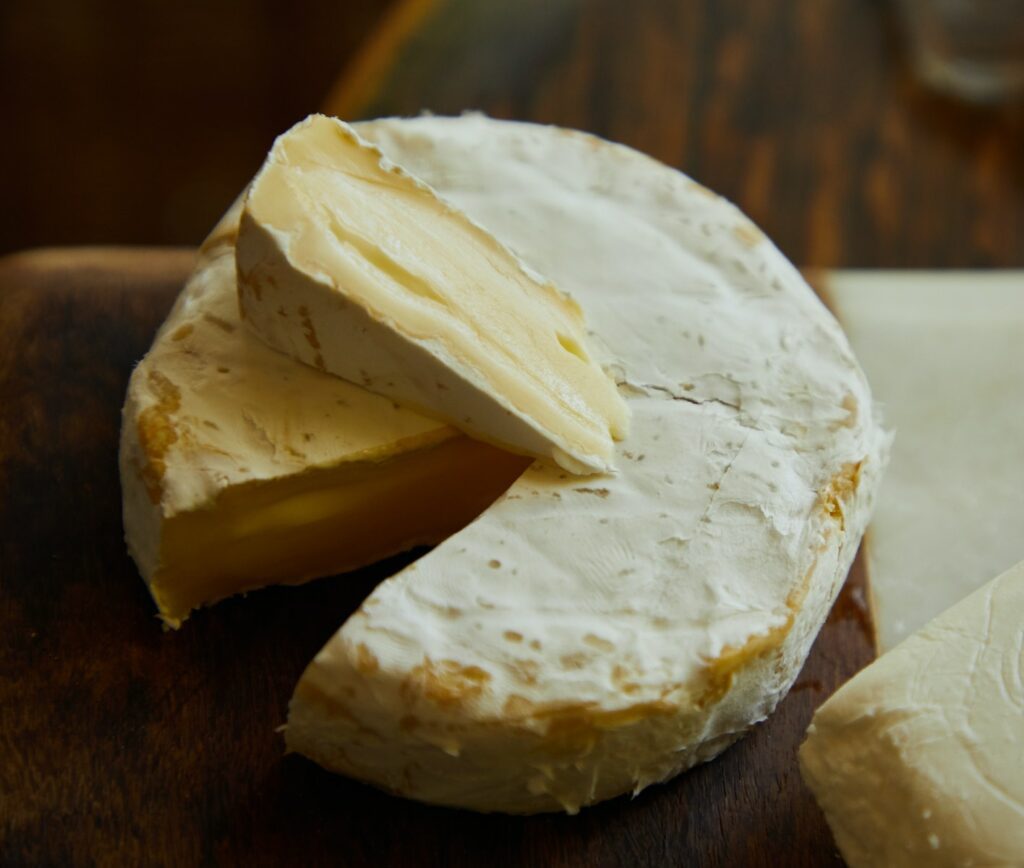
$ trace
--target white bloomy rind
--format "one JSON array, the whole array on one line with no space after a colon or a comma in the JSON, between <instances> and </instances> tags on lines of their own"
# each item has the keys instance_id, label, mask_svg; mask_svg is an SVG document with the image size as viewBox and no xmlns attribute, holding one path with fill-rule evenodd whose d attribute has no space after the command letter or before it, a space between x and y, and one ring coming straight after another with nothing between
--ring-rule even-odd
<instances>
[{"instance_id":1,"label":"white bloomy rind","mask_svg":"<svg viewBox=\"0 0 1024 868\"><path fill-rule=\"evenodd\" d=\"M873 663L840 689L816 713L800 752L801 771L824 811L845 860L853 868L918 868L922 866L1010 866L1024 862L1024 561L961 601Z\"/></svg>"},{"instance_id":2,"label":"white bloomy rind","mask_svg":"<svg viewBox=\"0 0 1024 868\"><path fill-rule=\"evenodd\" d=\"M549 458L574 473L606 472L612 468L613 440L625 437L629 412L607 374L588 357L583 316L574 301L521 263L505 246L414 176L387 160L352 128L335 119L312 115L279 138L250 188L242 214L237 245L239 301L249 325L268 344L296 358L448 422L470 434L522 454Z\"/></svg>"},{"instance_id":3,"label":"white bloomy rind","mask_svg":"<svg viewBox=\"0 0 1024 868\"><path fill-rule=\"evenodd\" d=\"M598 361L613 372L632 409L631 439L618 447L618 474L584 481L538 463L475 522L378 588L311 662L292 697L287 745L328 767L414 799L481 810L519 812L569 810L661 781L716 754L772 710L794 680L854 557L884 464L889 440L875 416L868 386L839 327L790 264L736 208L678 173L626 148L563 130L469 117L370 122L359 131L584 304Z\"/></svg>"}]
</instances>

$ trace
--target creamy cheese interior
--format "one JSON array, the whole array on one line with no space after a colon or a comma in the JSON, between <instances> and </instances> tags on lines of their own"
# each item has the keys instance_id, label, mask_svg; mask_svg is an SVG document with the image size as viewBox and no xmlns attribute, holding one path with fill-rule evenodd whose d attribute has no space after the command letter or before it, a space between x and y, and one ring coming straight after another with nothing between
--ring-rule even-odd
<instances>
[{"instance_id":1,"label":"creamy cheese interior","mask_svg":"<svg viewBox=\"0 0 1024 868\"><path fill-rule=\"evenodd\" d=\"M602 470L611 459L612 438L622 439L628 427L628 412L612 381L591 357L582 312L571 298L527 268L497 239L435 194L432 189L389 162L350 127L333 119L315 115L279 138L248 194L238 242L240 300L252 327L269 343L307 362L440 417L478 437L524 453L549 457L552 444L570 469ZM513 420L527 420L548 444L522 438L511 425ZM396 362L402 344L439 364L425 369L414 354ZM462 393L496 404L490 412L459 401ZM384 327L387 336L367 330L367 326ZM354 316L363 329L349 330ZM360 334L374 343L361 348Z\"/></svg>"},{"instance_id":2,"label":"creamy cheese interior","mask_svg":"<svg viewBox=\"0 0 1024 868\"><path fill-rule=\"evenodd\" d=\"M348 571L417 546L436 544L475 518L523 467L523 458L500 454L485 444L461 436L379 461L347 461L337 466L226 489L208 508L180 513L168 519L163 529L158 566L150 579L150 588L167 623L178 625L192 609L246 591L274 584L296 584L326 575Z\"/></svg>"}]
</instances>

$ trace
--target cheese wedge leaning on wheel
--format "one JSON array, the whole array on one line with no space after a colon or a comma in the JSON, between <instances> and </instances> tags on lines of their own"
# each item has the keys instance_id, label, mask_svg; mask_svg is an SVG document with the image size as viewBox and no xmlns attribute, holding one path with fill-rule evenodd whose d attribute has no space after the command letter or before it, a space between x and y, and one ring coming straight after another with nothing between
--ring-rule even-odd
<instances>
[{"instance_id":1,"label":"cheese wedge leaning on wheel","mask_svg":"<svg viewBox=\"0 0 1024 868\"><path fill-rule=\"evenodd\" d=\"M589 356L583 315L574 301L520 262L505 245L407 171L389 161L351 127L338 120L314 114L278 138L246 197L237 243L240 306L251 327L268 344L301 360L444 420L474 436L523 454L551 458L575 474L605 471L611 468L613 440L625 436L629 414L611 379Z\"/></svg>"},{"instance_id":2,"label":"cheese wedge leaning on wheel","mask_svg":"<svg viewBox=\"0 0 1024 868\"><path fill-rule=\"evenodd\" d=\"M631 437L617 446L617 474L585 479L537 462L474 522L377 588L307 667L290 704L286 744L327 767L416 800L479 810L518 813L569 810L662 781L717 754L771 712L794 680L853 559L885 461L889 440L876 417L867 383L838 325L779 251L736 208L677 172L626 148L564 130L468 117L377 121L359 127L363 135L574 297L586 310L594 359L613 374L631 409Z\"/></svg>"},{"instance_id":3,"label":"cheese wedge leaning on wheel","mask_svg":"<svg viewBox=\"0 0 1024 868\"><path fill-rule=\"evenodd\" d=\"M123 414L120 463L127 544L167 626L178 627L195 607L270 584L292 584L362 566L418 545L438 542L464 525L506 488L530 462L459 434L456 429L402 408L380 396L299 363L267 347L244 327L238 312L234 244L239 207L230 211L204 244L194 272L144 360L132 373Z\"/></svg>"}]
</instances>

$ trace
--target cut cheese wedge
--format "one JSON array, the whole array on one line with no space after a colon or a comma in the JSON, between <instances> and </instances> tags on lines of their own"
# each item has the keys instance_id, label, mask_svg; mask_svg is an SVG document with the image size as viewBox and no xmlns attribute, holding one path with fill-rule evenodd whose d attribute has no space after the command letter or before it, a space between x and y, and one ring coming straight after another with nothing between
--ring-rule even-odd
<instances>
[{"instance_id":1,"label":"cut cheese wedge","mask_svg":"<svg viewBox=\"0 0 1024 868\"><path fill-rule=\"evenodd\" d=\"M827 293L899 436L870 532L867 560L879 647L885 651L987 581L1024 557L1024 272L864 272L831 272L826 283Z\"/></svg>"},{"instance_id":2,"label":"cut cheese wedge","mask_svg":"<svg viewBox=\"0 0 1024 868\"><path fill-rule=\"evenodd\" d=\"M451 423L469 434L522 454L552 459L573 473L605 471L611 468L613 440L625 436L629 414L612 381L590 356L583 317L577 303L521 263L500 241L435 194L431 188L390 161L344 122L322 116L312 116L279 137L247 194L237 242L239 300L248 325L268 344L304 362Z\"/></svg>"},{"instance_id":3,"label":"cut cheese wedge","mask_svg":"<svg viewBox=\"0 0 1024 868\"><path fill-rule=\"evenodd\" d=\"M874 413L869 388L837 324L778 250L734 207L677 172L626 148L563 130L467 117L370 122L359 131L577 299L588 311L595 359L613 372L632 410L632 434L618 449L617 475L584 480L537 462L480 518L377 588L308 666L290 704L286 744L325 766L416 800L488 811L528 812L569 810L661 781L717 754L772 710L794 680L855 555L884 463L888 440Z\"/></svg>"},{"instance_id":4,"label":"cut cheese wedge","mask_svg":"<svg viewBox=\"0 0 1024 868\"><path fill-rule=\"evenodd\" d=\"M296 362L266 346L246 330L239 318L235 277L234 241L240 208L228 213L204 245L196 269L146 357L131 376L124 412L120 458L128 548L148 584L164 622L176 628L198 606L269 584L298 582L359 567L420 544L436 543L465 524L505 489L530 461L467 438L451 427L399 407L387 399Z\"/></svg>"},{"instance_id":5,"label":"cut cheese wedge","mask_svg":"<svg viewBox=\"0 0 1024 868\"><path fill-rule=\"evenodd\" d=\"M919 866L1007 866L1024 864L1024 566L1022 562L948 610L857 675L818 709L800 752L801 771L824 811L845 860L852 868L915 868Z\"/></svg>"}]
</instances>

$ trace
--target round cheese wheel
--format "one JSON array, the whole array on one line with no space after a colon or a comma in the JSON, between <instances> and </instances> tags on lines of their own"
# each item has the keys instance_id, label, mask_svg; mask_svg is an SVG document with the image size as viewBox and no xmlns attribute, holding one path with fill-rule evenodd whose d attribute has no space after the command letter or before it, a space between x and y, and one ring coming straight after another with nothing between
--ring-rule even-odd
<instances>
[{"instance_id":1,"label":"round cheese wheel","mask_svg":"<svg viewBox=\"0 0 1024 868\"><path fill-rule=\"evenodd\" d=\"M630 403L631 436L617 447L615 474L580 478L538 462L477 520L377 588L308 666L290 703L287 746L332 769L416 800L488 811L566 811L659 782L714 756L771 712L793 682L849 568L867 519L889 442L873 411L868 385L833 317L770 241L732 205L683 175L633 150L573 131L469 116L382 121L359 125L360 133L509 246L524 262L576 298L586 312L592 349Z\"/></svg>"}]
</instances>

